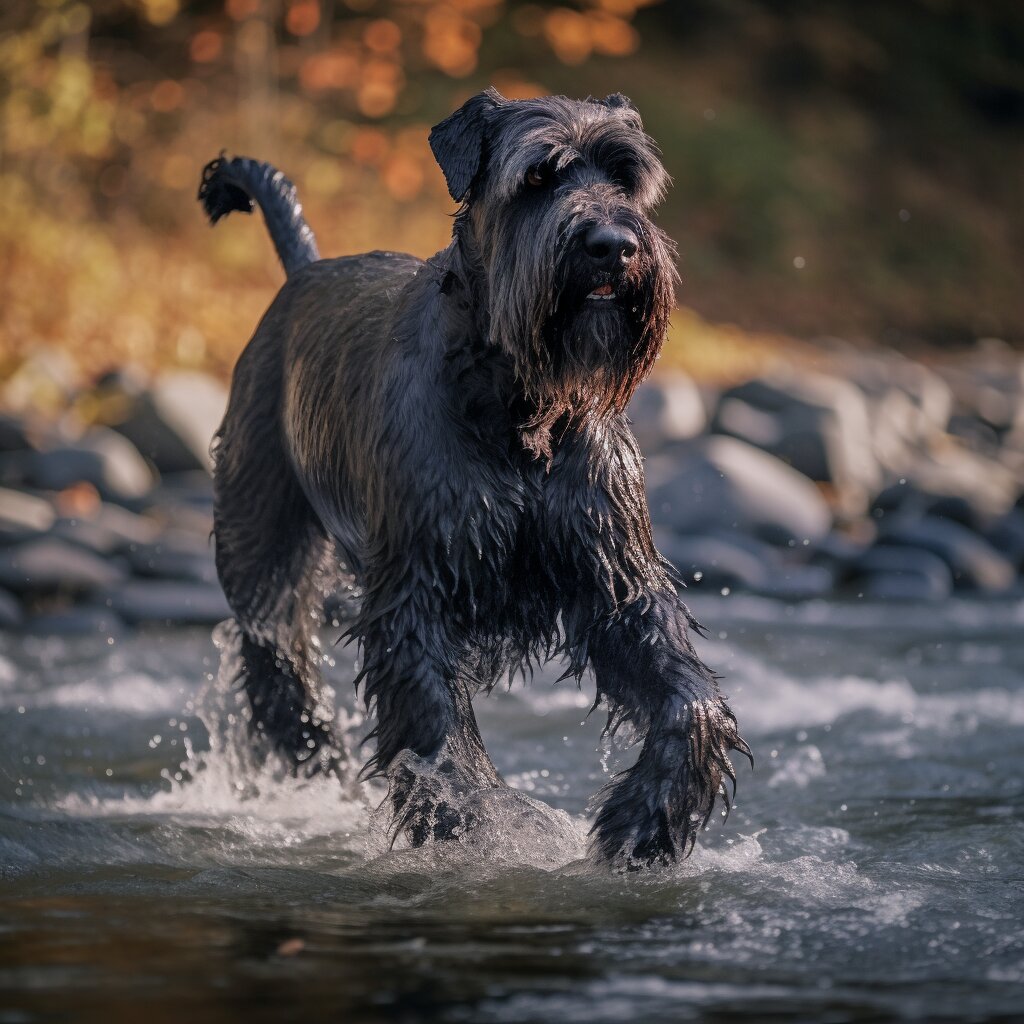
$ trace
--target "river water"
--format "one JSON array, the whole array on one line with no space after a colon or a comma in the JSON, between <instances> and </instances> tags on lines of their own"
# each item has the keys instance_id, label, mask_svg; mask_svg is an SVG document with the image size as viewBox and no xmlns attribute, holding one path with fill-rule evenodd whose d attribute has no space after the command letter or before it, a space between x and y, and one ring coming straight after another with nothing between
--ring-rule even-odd
<instances>
[{"instance_id":1,"label":"river water","mask_svg":"<svg viewBox=\"0 0 1024 1024\"><path fill-rule=\"evenodd\" d=\"M486 1022L1024 1020L1024 604L950 602L938 608L823 602L796 606L736 597L692 602L712 636L700 649L719 672L758 761L755 772L740 764L738 804L681 867L627 876L608 874L585 861L588 800L629 752L601 748L599 714L586 718L592 695L544 678L476 702L492 758L515 790L481 811L482 827L462 843L390 851L374 788L345 795L331 779L303 783L252 770L230 735L211 743L205 722L226 699L218 690L217 653L207 632L149 632L113 639L0 638L0 1024L28 1021L180 1022L289 1020ZM353 736L367 732L351 695L352 664L340 647L330 674Z\"/></svg>"}]
</instances>

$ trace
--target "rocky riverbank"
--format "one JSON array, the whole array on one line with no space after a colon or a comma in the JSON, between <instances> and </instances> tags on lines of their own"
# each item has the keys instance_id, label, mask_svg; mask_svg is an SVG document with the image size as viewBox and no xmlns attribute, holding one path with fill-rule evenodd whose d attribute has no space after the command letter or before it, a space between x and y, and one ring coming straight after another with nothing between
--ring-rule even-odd
<instances>
[{"instance_id":1,"label":"rocky riverbank","mask_svg":"<svg viewBox=\"0 0 1024 1024\"><path fill-rule=\"evenodd\" d=\"M836 349L824 363L828 371L781 370L722 389L704 388L682 373L664 372L638 392L629 411L647 460L648 492L659 548L694 590L745 591L791 600L826 597L937 601L956 593L993 597L1024 597L1024 359L993 342L967 357L932 368L893 353ZM141 623L214 623L229 614L215 574L211 547L212 499L207 448L227 397L220 383L202 374L175 372L147 382L126 373L109 374L86 389L75 389L44 353L23 365L0 386L0 402L13 412L0 418L0 627L44 634L105 633L112 636Z\"/></svg>"}]
</instances>

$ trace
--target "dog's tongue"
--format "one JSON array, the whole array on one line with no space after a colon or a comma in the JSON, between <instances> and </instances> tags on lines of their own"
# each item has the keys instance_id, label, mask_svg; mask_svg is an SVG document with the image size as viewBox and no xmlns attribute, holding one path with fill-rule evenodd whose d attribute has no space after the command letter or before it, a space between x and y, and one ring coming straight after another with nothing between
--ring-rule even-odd
<instances>
[{"instance_id":1,"label":"dog's tongue","mask_svg":"<svg viewBox=\"0 0 1024 1024\"><path fill-rule=\"evenodd\" d=\"M613 287L609 282L596 288L589 294L600 296L611 295L613 292Z\"/></svg>"}]
</instances>

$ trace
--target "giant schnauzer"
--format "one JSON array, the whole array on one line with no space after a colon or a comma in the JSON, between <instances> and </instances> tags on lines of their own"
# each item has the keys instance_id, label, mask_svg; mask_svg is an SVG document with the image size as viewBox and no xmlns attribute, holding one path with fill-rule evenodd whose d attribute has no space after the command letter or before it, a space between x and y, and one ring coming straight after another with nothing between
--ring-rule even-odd
<instances>
[{"instance_id":1,"label":"giant schnauzer","mask_svg":"<svg viewBox=\"0 0 1024 1024\"><path fill-rule=\"evenodd\" d=\"M677 578L653 546L640 454L624 410L659 353L674 302L674 246L649 218L669 179L633 105L622 95L576 102L561 96L511 102L492 89L475 96L431 131L429 142L458 208L451 245L427 260L385 251L322 261L291 182L265 163L221 157L205 167L199 195L211 220L259 204L288 278L236 365L227 413L214 442L216 559L221 582L235 616L239 682L250 700L255 741L305 771L340 770L346 758L324 703L311 641L322 586L343 567L364 593L349 634L361 643L365 701L376 712L376 751L364 770L388 777L395 830L415 844L459 832L458 796L504 784L484 748L472 708L474 693L556 655L578 681L589 666L612 731L626 724L643 743L636 763L609 782L592 828L594 852L609 863L628 867L672 861L687 854L733 772L729 750L750 754L712 673L696 655L687 632L700 629L677 593ZM421 781L412 763L445 780L445 794Z\"/></svg>"}]
</instances>

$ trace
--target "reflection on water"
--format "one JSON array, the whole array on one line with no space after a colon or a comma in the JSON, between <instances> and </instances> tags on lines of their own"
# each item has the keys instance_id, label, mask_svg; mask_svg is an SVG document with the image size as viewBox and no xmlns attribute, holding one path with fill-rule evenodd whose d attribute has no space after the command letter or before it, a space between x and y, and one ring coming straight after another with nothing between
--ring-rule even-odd
<instances>
[{"instance_id":1,"label":"reflection on water","mask_svg":"<svg viewBox=\"0 0 1024 1024\"><path fill-rule=\"evenodd\" d=\"M491 798L475 809L481 824L464 842L419 850L389 850L377 786L346 795L332 780L297 782L252 769L231 733L207 732L212 705L231 710L215 683L216 652L205 633L147 633L123 642L0 639L0 1023L58 1019L120 1021L293 1019L487 1021L763 1020L1016 1019L1024 996L1022 861L1024 850L1024 605L951 603L940 610L829 603L789 606L734 598L697 607L715 637L703 650L720 672L758 759L756 773L741 768L738 806L681 868L635 876L610 876L585 862L588 800L629 752L600 750L598 715L587 718L591 695L543 681L477 702L492 758L518 793ZM350 694L351 663L332 669L344 723L354 740L369 731Z\"/></svg>"}]
</instances>

